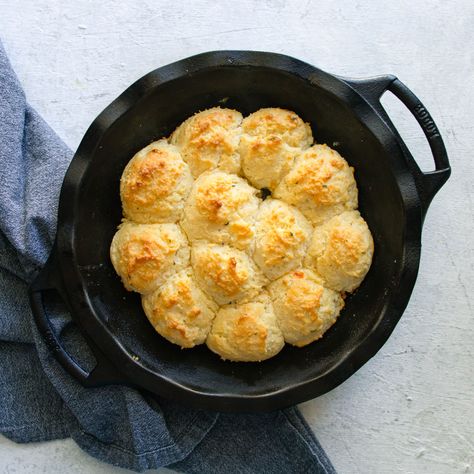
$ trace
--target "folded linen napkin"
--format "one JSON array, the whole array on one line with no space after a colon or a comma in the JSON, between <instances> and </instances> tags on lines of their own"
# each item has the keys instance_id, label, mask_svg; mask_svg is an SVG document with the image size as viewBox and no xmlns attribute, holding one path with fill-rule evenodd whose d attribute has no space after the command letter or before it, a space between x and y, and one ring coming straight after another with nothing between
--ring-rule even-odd
<instances>
[{"instance_id":1,"label":"folded linen napkin","mask_svg":"<svg viewBox=\"0 0 474 474\"><path fill-rule=\"evenodd\" d=\"M84 388L58 364L38 334L28 302L27 287L46 261L54 240L59 190L72 153L42 119L26 102L23 91L11 67L0 41L0 293L0 432L10 439L21 443L71 437L87 453L105 462L138 471L167 466L179 471L193 473L276 473L335 473L334 468L297 409L293 408L271 413L246 415L222 414L190 408L122 386ZM46 301L46 307L55 328L70 352L87 366L87 347L67 312L58 301Z\"/></svg>"}]
</instances>

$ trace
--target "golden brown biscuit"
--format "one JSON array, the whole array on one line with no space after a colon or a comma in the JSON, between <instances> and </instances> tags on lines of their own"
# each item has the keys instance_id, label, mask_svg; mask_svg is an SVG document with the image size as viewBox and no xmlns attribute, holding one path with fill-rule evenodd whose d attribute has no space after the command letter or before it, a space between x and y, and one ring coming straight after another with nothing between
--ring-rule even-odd
<instances>
[{"instance_id":1,"label":"golden brown biscuit","mask_svg":"<svg viewBox=\"0 0 474 474\"><path fill-rule=\"evenodd\" d=\"M240 169L240 157L238 151L241 130L242 114L234 110L215 107L198 113L184 121L173 133L170 138L170 142L178 147L184 159L191 169L192 175L196 178L205 171L217 169L230 173L238 173Z\"/></svg>"},{"instance_id":2,"label":"golden brown biscuit","mask_svg":"<svg viewBox=\"0 0 474 474\"><path fill-rule=\"evenodd\" d=\"M232 247L213 244L197 243L192 247L191 261L197 280L204 292L214 299L220 305L249 299L258 294L266 279L247 254Z\"/></svg>"},{"instance_id":3,"label":"golden brown biscuit","mask_svg":"<svg viewBox=\"0 0 474 474\"><path fill-rule=\"evenodd\" d=\"M245 118L242 123L242 135L240 143L240 152L243 172L250 183L258 188L266 188L273 190L281 180L290 170L296 155L309 146L313 140L310 126L306 124L293 112L276 108L266 108L258 111Z\"/></svg>"},{"instance_id":4,"label":"golden brown biscuit","mask_svg":"<svg viewBox=\"0 0 474 474\"><path fill-rule=\"evenodd\" d=\"M151 223L176 222L180 217L184 206L184 202L190 190L193 180L188 166L181 157L176 147L169 145L165 139L154 142L138 152L129 162L125 168L120 181L120 191L123 209L123 213L125 217L138 223Z\"/></svg>"},{"instance_id":5,"label":"golden brown biscuit","mask_svg":"<svg viewBox=\"0 0 474 474\"><path fill-rule=\"evenodd\" d=\"M301 265L307 249L312 232L312 227L303 215L295 208L279 200L269 198L261 204L257 217L255 231L255 249L253 255L254 260L263 272L271 281L290 271L297 268Z\"/></svg>"},{"instance_id":6,"label":"golden brown biscuit","mask_svg":"<svg viewBox=\"0 0 474 474\"><path fill-rule=\"evenodd\" d=\"M278 326L271 302L267 294L263 292L254 300L250 302L224 306L219 310L213 323L211 331L207 339L207 346L214 352L218 354L225 360L238 361L262 361L274 356L283 348L284 344L282 333Z\"/></svg>"},{"instance_id":7,"label":"golden brown biscuit","mask_svg":"<svg viewBox=\"0 0 474 474\"><path fill-rule=\"evenodd\" d=\"M315 145L298 156L292 169L284 178L274 192L275 197L295 206L315 225L319 225L346 210L356 209L358 203L357 188L354 176L354 171L339 154L326 145Z\"/></svg>"},{"instance_id":8,"label":"golden brown biscuit","mask_svg":"<svg viewBox=\"0 0 474 474\"><path fill-rule=\"evenodd\" d=\"M189 265L189 247L185 236L176 224L137 224L125 220L119 227L112 241L110 249L110 255L112 263L127 290L134 291L144 294L152 292L162 284L174 273Z\"/></svg>"},{"instance_id":9,"label":"golden brown biscuit","mask_svg":"<svg viewBox=\"0 0 474 474\"><path fill-rule=\"evenodd\" d=\"M351 292L358 287L366 275L371 265L374 247L372 236L366 223L358 211L347 211L331 219L323 225L316 228L308 252L305 264L316 271L325 280L325 285L337 291Z\"/></svg>"},{"instance_id":10,"label":"golden brown biscuit","mask_svg":"<svg viewBox=\"0 0 474 474\"><path fill-rule=\"evenodd\" d=\"M313 139L310 125L303 122L297 114L289 110L278 108L262 108L246 117L242 123L242 133L249 135L249 136L262 138L272 136L276 136L282 139L284 143L292 147L306 148L311 145Z\"/></svg>"},{"instance_id":11,"label":"golden brown biscuit","mask_svg":"<svg viewBox=\"0 0 474 474\"><path fill-rule=\"evenodd\" d=\"M325 332L333 325L344 305L344 301L339 293L322 286L322 280L310 270L300 269L289 273L269 285L269 289L278 323L286 342L301 347L306 345L322 337Z\"/></svg>"},{"instance_id":12,"label":"golden brown biscuit","mask_svg":"<svg viewBox=\"0 0 474 474\"><path fill-rule=\"evenodd\" d=\"M240 249L246 249L249 245L254 234L254 222L260 200L256 196L257 191L241 178L233 174L229 174L219 171L214 171L202 175L196 180L186 204L182 224L184 230L191 241L206 239L212 242L222 244L230 244Z\"/></svg>"},{"instance_id":13,"label":"golden brown biscuit","mask_svg":"<svg viewBox=\"0 0 474 474\"><path fill-rule=\"evenodd\" d=\"M206 296L198 286L189 268L174 275L163 285L157 290L147 295L142 295L142 303L145 313L157 332L171 342L186 348L190 348L196 345L204 343L209 332L218 307L211 299Z\"/></svg>"},{"instance_id":14,"label":"golden brown biscuit","mask_svg":"<svg viewBox=\"0 0 474 474\"><path fill-rule=\"evenodd\" d=\"M265 188L273 191L280 181L290 170L295 158L301 149L291 147L284 143L280 137L273 136L262 138L243 135L240 144L240 150L243 173L252 185L260 189Z\"/></svg>"}]
</instances>

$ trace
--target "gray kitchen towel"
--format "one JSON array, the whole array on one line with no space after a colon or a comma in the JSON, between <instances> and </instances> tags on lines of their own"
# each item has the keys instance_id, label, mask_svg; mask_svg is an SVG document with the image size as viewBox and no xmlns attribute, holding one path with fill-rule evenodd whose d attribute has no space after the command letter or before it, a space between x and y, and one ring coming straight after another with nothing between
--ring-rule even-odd
<instances>
[{"instance_id":1,"label":"gray kitchen towel","mask_svg":"<svg viewBox=\"0 0 474 474\"><path fill-rule=\"evenodd\" d=\"M28 285L47 260L55 236L57 207L60 187L72 153L42 119L26 102L24 93L0 43L0 370L0 432L10 439L21 443L71 437L87 453L105 462L138 471L168 466L179 471L193 473L335 473L334 468L296 407L266 414L248 415L219 414L190 408L125 387L116 385L97 388L85 388L62 369L43 342L35 327L27 296ZM69 351L85 365L89 362L87 348L82 337L60 302L51 296L45 303L50 319Z\"/></svg>"}]
</instances>

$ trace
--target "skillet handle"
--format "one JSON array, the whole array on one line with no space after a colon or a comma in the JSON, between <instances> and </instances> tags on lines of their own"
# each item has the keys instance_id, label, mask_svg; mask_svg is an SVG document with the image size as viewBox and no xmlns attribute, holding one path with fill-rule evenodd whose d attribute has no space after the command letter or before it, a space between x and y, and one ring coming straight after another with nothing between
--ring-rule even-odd
<instances>
[{"instance_id":1,"label":"skillet handle","mask_svg":"<svg viewBox=\"0 0 474 474\"><path fill-rule=\"evenodd\" d=\"M409 166L413 170L423 206L423 217L424 217L433 198L450 176L451 169L445 146L437 126L426 108L413 92L395 76L387 75L364 80L345 80L371 104L387 123L396 135L409 161ZM435 164L435 171L422 172L410 153L395 127L380 102L380 97L387 91L393 93L407 108L412 114L422 129L431 149Z\"/></svg>"},{"instance_id":2,"label":"skillet handle","mask_svg":"<svg viewBox=\"0 0 474 474\"><path fill-rule=\"evenodd\" d=\"M45 266L37 277L32 283L29 288L29 293L30 303L35 321L39 331L50 351L67 372L76 378L84 387L95 387L115 383L120 383L117 369L109 362L94 342L81 331L89 346L97 362L96 366L89 372L83 369L67 351L63 346L58 335L56 334L45 310L43 300L44 292L53 290L56 291L65 302L67 301L58 272L58 264L56 256L55 246Z\"/></svg>"}]
</instances>

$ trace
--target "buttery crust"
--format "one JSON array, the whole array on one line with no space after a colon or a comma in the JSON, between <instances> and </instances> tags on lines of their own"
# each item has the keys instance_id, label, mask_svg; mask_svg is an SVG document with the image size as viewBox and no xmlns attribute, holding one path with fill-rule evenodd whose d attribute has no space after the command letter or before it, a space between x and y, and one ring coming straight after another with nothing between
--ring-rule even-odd
<instances>
[{"instance_id":1,"label":"buttery crust","mask_svg":"<svg viewBox=\"0 0 474 474\"><path fill-rule=\"evenodd\" d=\"M138 223L151 223L176 222L181 216L185 200L190 190L193 180L188 166L183 160L176 147L168 144L166 140L160 140L152 143L137 153L128 163L122 175L120 183L120 191L124 217Z\"/></svg>"},{"instance_id":2,"label":"buttery crust","mask_svg":"<svg viewBox=\"0 0 474 474\"><path fill-rule=\"evenodd\" d=\"M273 307L278 320L279 326L286 342L299 347L304 346L322 337L325 332L334 324L340 312L344 305L344 301L339 293L324 287L321 279L313 271L306 269L300 269L287 274L269 285L269 290L273 303Z\"/></svg>"},{"instance_id":3,"label":"buttery crust","mask_svg":"<svg viewBox=\"0 0 474 474\"><path fill-rule=\"evenodd\" d=\"M292 147L307 148L312 143L313 139L310 125L306 123L294 112L280 108L262 108L246 117L242 123L242 132L250 136L257 137L276 136L281 138L283 142Z\"/></svg>"},{"instance_id":4,"label":"buttery crust","mask_svg":"<svg viewBox=\"0 0 474 474\"><path fill-rule=\"evenodd\" d=\"M237 301L247 300L257 295L267 280L247 254L232 247L205 243L197 243L192 247L191 261L196 277L202 289L220 305L226 304Z\"/></svg>"},{"instance_id":5,"label":"buttery crust","mask_svg":"<svg viewBox=\"0 0 474 474\"><path fill-rule=\"evenodd\" d=\"M273 108L261 109L244 119L242 123L242 135L240 145L240 152L243 173L252 185L258 188L267 188L273 191L280 181L290 170L297 155L311 144L313 140L310 126L306 124L294 113L283 109Z\"/></svg>"},{"instance_id":6,"label":"buttery crust","mask_svg":"<svg viewBox=\"0 0 474 474\"><path fill-rule=\"evenodd\" d=\"M224 306L218 312L207 340L207 346L214 352L218 354L225 360L240 361L262 361L274 356L283 348L284 344L283 336L276 319L270 299L266 293L262 293L252 301Z\"/></svg>"},{"instance_id":7,"label":"buttery crust","mask_svg":"<svg viewBox=\"0 0 474 474\"><path fill-rule=\"evenodd\" d=\"M307 249L312 232L312 227L304 216L295 208L281 201L269 198L261 204L257 218L256 223L254 260L263 272L269 279L273 280L301 265Z\"/></svg>"},{"instance_id":8,"label":"buttery crust","mask_svg":"<svg viewBox=\"0 0 474 474\"><path fill-rule=\"evenodd\" d=\"M125 220L119 227L111 243L110 254L112 263L127 290L146 294L152 292L167 280L173 274L189 265L189 248L187 240L178 226L174 224L138 224Z\"/></svg>"},{"instance_id":9,"label":"buttery crust","mask_svg":"<svg viewBox=\"0 0 474 474\"><path fill-rule=\"evenodd\" d=\"M338 291L351 292L357 288L365 277L371 265L374 248L373 239L367 224L358 211L347 211L333 218L315 230L306 260L307 266L313 269L321 276L328 287Z\"/></svg>"},{"instance_id":10,"label":"buttery crust","mask_svg":"<svg viewBox=\"0 0 474 474\"><path fill-rule=\"evenodd\" d=\"M142 296L142 303L144 311L150 322L158 333L170 341L184 348L190 348L205 342L218 308L215 302L206 296L197 284L189 268L174 275L163 285L157 290L150 294Z\"/></svg>"},{"instance_id":11,"label":"buttery crust","mask_svg":"<svg viewBox=\"0 0 474 474\"><path fill-rule=\"evenodd\" d=\"M170 142L178 147L184 159L191 169L192 175L196 178L205 171L216 169L231 173L238 173L240 169L240 157L238 152L241 130L242 115L238 111L216 107L197 113L183 122L173 133L170 138Z\"/></svg>"},{"instance_id":12,"label":"buttery crust","mask_svg":"<svg viewBox=\"0 0 474 474\"><path fill-rule=\"evenodd\" d=\"M358 202L358 194L353 169L339 153L326 145L314 145L297 157L292 169L285 177L275 191L274 197L279 198L296 207L315 225L320 225L334 216L346 210L356 209Z\"/></svg>"},{"instance_id":13,"label":"buttery crust","mask_svg":"<svg viewBox=\"0 0 474 474\"><path fill-rule=\"evenodd\" d=\"M211 242L222 244L230 244L240 249L247 249L254 234L254 222L260 200L256 196L257 191L243 179L234 174L229 174L219 171L202 174L195 182L185 208L182 225L188 237L192 241L205 239Z\"/></svg>"}]
</instances>

